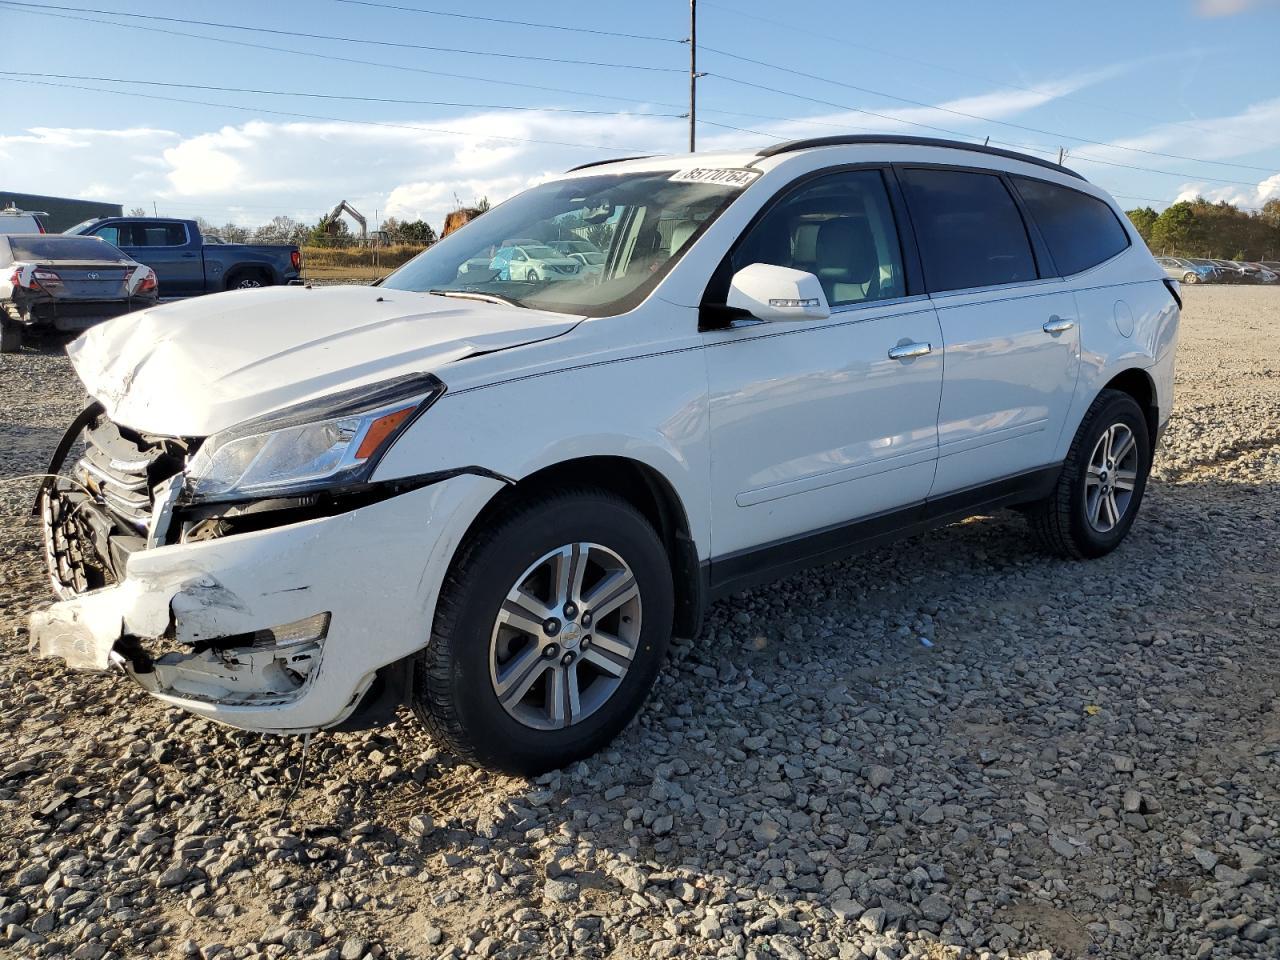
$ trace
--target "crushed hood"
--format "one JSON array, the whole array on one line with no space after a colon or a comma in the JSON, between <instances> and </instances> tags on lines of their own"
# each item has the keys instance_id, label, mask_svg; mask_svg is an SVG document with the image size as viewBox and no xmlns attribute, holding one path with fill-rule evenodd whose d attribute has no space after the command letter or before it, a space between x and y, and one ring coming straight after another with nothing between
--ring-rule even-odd
<instances>
[{"instance_id":1,"label":"crushed hood","mask_svg":"<svg viewBox=\"0 0 1280 960\"><path fill-rule=\"evenodd\" d=\"M434 372L447 382L440 368L465 357L552 338L572 329L582 318L477 301L374 287L355 286L322 288L282 287L230 292L163 305L117 318L90 330L66 348L78 375L113 420L143 432L176 436L206 436L253 417L325 395L409 373Z\"/></svg>"}]
</instances>

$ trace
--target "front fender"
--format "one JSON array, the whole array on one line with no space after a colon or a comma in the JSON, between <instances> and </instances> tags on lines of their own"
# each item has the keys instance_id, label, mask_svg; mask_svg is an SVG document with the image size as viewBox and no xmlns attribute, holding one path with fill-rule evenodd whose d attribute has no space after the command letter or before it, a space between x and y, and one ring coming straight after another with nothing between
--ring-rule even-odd
<instances>
[{"instance_id":1,"label":"front fender","mask_svg":"<svg viewBox=\"0 0 1280 960\"><path fill-rule=\"evenodd\" d=\"M385 480L476 464L518 480L545 468L571 460L604 456L625 458L652 468L669 483L689 519L690 533L702 557L709 551L708 492L709 460L705 362L699 350L686 350L570 368L448 393L398 440L381 462L374 479Z\"/></svg>"}]
</instances>

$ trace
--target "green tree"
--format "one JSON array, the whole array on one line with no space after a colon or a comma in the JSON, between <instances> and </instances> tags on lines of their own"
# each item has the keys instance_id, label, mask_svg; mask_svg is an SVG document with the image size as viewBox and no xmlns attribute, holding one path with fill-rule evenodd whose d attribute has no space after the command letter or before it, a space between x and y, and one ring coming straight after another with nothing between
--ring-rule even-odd
<instances>
[{"instance_id":1,"label":"green tree","mask_svg":"<svg viewBox=\"0 0 1280 960\"><path fill-rule=\"evenodd\" d=\"M1192 204L1186 201L1173 204L1159 215L1152 227L1149 245L1158 254L1176 254L1201 255L1190 250L1196 226L1196 216Z\"/></svg>"},{"instance_id":2,"label":"green tree","mask_svg":"<svg viewBox=\"0 0 1280 960\"><path fill-rule=\"evenodd\" d=\"M1158 218L1157 212L1148 206L1127 211L1126 214L1133 224L1144 241L1150 246L1152 230Z\"/></svg>"}]
</instances>

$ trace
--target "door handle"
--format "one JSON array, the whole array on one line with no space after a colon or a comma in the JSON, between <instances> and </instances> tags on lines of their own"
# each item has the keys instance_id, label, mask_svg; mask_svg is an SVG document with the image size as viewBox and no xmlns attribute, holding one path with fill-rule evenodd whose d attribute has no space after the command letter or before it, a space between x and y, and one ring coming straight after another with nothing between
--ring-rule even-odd
<instances>
[{"instance_id":1,"label":"door handle","mask_svg":"<svg viewBox=\"0 0 1280 960\"><path fill-rule=\"evenodd\" d=\"M182 258L195 258L196 254L193 252L182 253Z\"/></svg>"},{"instance_id":2,"label":"door handle","mask_svg":"<svg viewBox=\"0 0 1280 960\"><path fill-rule=\"evenodd\" d=\"M896 360L905 360L923 356L931 352L932 348L931 343L913 342L897 344L888 350L888 358Z\"/></svg>"},{"instance_id":3,"label":"door handle","mask_svg":"<svg viewBox=\"0 0 1280 960\"><path fill-rule=\"evenodd\" d=\"M1066 332L1074 327L1074 321L1053 315L1042 327L1044 332L1054 335Z\"/></svg>"}]
</instances>

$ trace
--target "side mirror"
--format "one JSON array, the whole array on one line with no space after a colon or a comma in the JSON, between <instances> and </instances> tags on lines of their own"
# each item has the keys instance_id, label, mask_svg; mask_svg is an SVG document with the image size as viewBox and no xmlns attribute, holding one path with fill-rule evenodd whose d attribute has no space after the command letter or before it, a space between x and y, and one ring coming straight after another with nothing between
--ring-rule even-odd
<instances>
[{"instance_id":1,"label":"side mirror","mask_svg":"<svg viewBox=\"0 0 1280 960\"><path fill-rule=\"evenodd\" d=\"M830 316L830 308L820 282L812 273L769 264L756 263L739 270L732 278L726 304L731 309L745 311L758 319L769 321L820 320Z\"/></svg>"}]
</instances>

